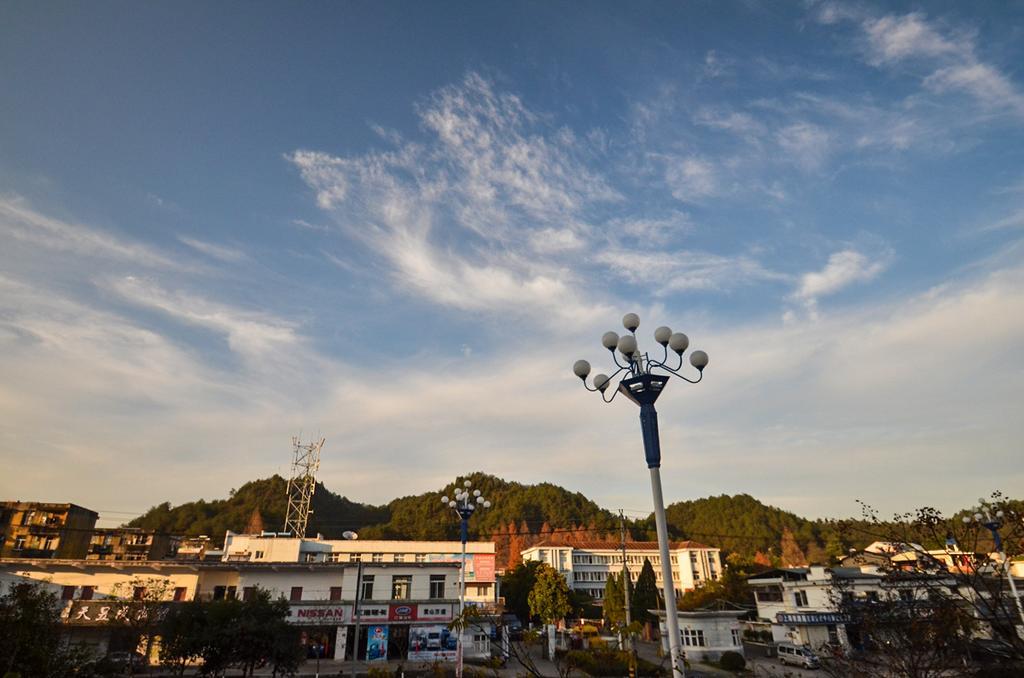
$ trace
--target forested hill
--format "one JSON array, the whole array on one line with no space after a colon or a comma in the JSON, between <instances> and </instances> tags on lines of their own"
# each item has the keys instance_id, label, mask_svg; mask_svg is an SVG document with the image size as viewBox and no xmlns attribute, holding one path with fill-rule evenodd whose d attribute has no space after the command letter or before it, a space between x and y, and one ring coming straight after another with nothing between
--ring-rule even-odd
<instances>
[{"instance_id":1,"label":"forested hill","mask_svg":"<svg viewBox=\"0 0 1024 678\"><path fill-rule=\"evenodd\" d=\"M168 502L155 506L141 516L129 522L129 526L153 529L178 535L190 536L207 535L219 543L227 530L239 532L245 529L256 509L259 513L265 530L282 531L287 506L286 491L288 482L277 474L269 478L251 481L230 492L229 498L208 501L201 499L174 507ZM321 532L327 535L340 537L341 531L357 529L364 525L386 522L390 516L388 508L353 502L328 490L322 483L318 483L313 498L313 511L309 523L309 534Z\"/></svg>"},{"instance_id":2,"label":"forested hill","mask_svg":"<svg viewBox=\"0 0 1024 678\"><path fill-rule=\"evenodd\" d=\"M860 548L874 540L864 522L854 521L835 522L808 519L765 504L746 494L716 496L671 504L666 512L673 537L691 539L721 548L742 560L755 560L765 565L829 562L852 548ZM492 539L496 542L500 566L514 565L520 550L543 540L588 541L619 538L618 517L581 494L549 483L527 485L476 472L469 477L492 503L492 507L477 514L470 523L471 538ZM362 539L376 538L437 540L458 538L458 520L439 498L452 490L451 485L421 494L394 499L385 506L365 505L335 494L319 483L315 493L308 534L339 538L344 530L356 530ZM154 507L128 524L187 536L208 535L219 542L226 530L243 531L258 508L264 530L282 531L286 505L286 481L278 476L245 483L226 499L189 502L173 508L168 502ZM628 521L627 527L633 539L656 539L653 516Z\"/></svg>"}]
</instances>

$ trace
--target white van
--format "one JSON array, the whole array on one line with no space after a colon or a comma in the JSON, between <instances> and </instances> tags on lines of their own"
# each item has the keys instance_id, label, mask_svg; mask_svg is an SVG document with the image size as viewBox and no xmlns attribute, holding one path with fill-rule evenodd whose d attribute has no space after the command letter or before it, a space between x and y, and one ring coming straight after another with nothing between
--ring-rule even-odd
<instances>
[{"instance_id":1,"label":"white van","mask_svg":"<svg viewBox=\"0 0 1024 678\"><path fill-rule=\"evenodd\" d=\"M790 643L779 643L777 646L778 657L781 663L788 665L790 664L804 668L815 669L820 668L820 662L817 656L808 648L794 645Z\"/></svg>"}]
</instances>

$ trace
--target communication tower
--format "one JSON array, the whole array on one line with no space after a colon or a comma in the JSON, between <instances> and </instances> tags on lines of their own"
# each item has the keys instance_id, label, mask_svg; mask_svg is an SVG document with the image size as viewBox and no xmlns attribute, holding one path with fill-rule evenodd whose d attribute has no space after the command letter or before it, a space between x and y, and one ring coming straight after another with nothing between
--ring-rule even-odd
<instances>
[{"instance_id":1,"label":"communication tower","mask_svg":"<svg viewBox=\"0 0 1024 678\"><path fill-rule=\"evenodd\" d=\"M309 515L312 511L311 504L316 484L316 473L319 468L321 449L325 442L325 438L303 445L298 437L292 437L293 449L292 473L287 488L288 501L284 531L295 537L305 537Z\"/></svg>"}]
</instances>

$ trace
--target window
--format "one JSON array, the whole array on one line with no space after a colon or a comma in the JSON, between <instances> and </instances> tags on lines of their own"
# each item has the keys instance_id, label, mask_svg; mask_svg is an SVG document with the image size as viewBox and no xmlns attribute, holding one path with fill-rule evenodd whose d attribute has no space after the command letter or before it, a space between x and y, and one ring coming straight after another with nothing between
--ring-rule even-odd
<instances>
[{"instance_id":1,"label":"window","mask_svg":"<svg viewBox=\"0 0 1024 678\"><path fill-rule=\"evenodd\" d=\"M395 563L404 563L405 561L405 554L396 553L393 557Z\"/></svg>"},{"instance_id":2,"label":"window","mask_svg":"<svg viewBox=\"0 0 1024 678\"><path fill-rule=\"evenodd\" d=\"M903 589L899 591L899 596L901 600L905 602L912 602L914 597L912 589Z\"/></svg>"},{"instance_id":3,"label":"window","mask_svg":"<svg viewBox=\"0 0 1024 678\"><path fill-rule=\"evenodd\" d=\"M372 556L372 562L375 563L382 563L383 561L383 553L373 553Z\"/></svg>"},{"instance_id":4,"label":"window","mask_svg":"<svg viewBox=\"0 0 1024 678\"><path fill-rule=\"evenodd\" d=\"M418 563L425 563L426 561L426 554L415 554L415 562Z\"/></svg>"},{"instance_id":5,"label":"window","mask_svg":"<svg viewBox=\"0 0 1024 678\"><path fill-rule=\"evenodd\" d=\"M705 647L705 642L704 634L703 630L687 629L682 630L683 641L685 646L700 647Z\"/></svg>"},{"instance_id":6,"label":"window","mask_svg":"<svg viewBox=\"0 0 1024 678\"><path fill-rule=\"evenodd\" d=\"M260 560L264 558L264 551L258 550L256 550L254 555L254 559L256 560Z\"/></svg>"},{"instance_id":7,"label":"window","mask_svg":"<svg viewBox=\"0 0 1024 678\"><path fill-rule=\"evenodd\" d=\"M361 562L362 557L362 553L352 553L350 556L349 562L357 563Z\"/></svg>"},{"instance_id":8,"label":"window","mask_svg":"<svg viewBox=\"0 0 1024 678\"><path fill-rule=\"evenodd\" d=\"M248 601L252 600L255 595L256 590L256 586L247 586L243 588L243 601Z\"/></svg>"},{"instance_id":9,"label":"window","mask_svg":"<svg viewBox=\"0 0 1024 678\"><path fill-rule=\"evenodd\" d=\"M429 592L429 599L440 599L444 598L445 586L445 575L430 575Z\"/></svg>"},{"instance_id":10,"label":"window","mask_svg":"<svg viewBox=\"0 0 1024 678\"><path fill-rule=\"evenodd\" d=\"M868 591L865 596L867 601L873 603L878 602L879 596L877 591Z\"/></svg>"},{"instance_id":11,"label":"window","mask_svg":"<svg viewBox=\"0 0 1024 678\"><path fill-rule=\"evenodd\" d=\"M93 586L83 586L81 592L80 596L80 600L92 600L94 595L95 587Z\"/></svg>"},{"instance_id":12,"label":"window","mask_svg":"<svg viewBox=\"0 0 1024 678\"><path fill-rule=\"evenodd\" d=\"M237 586L228 586L226 592L226 598L230 600L236 599L237 595Z\"/></svg>"},{"instance_id":13,"label":"window","mask_svg":"<svg viewBox=\"0 0 1024 678\"><path fill-rule=\"evenodd\" d=\"M342 587L337 586L330 587L329 599L332 601L340 601L342 598Z\"/></svg>"},{"instance_id":14,"label":"window","mask_svg":"<svg viewBox=\"0 0 1024 678\"><path fill-rule=\"evenodd\" d=\"M224 600L226 593L226 586L215 586L213 594L213 600Z\"/></svg>"},{"instance_id":15,"label":"window","mask_svg":"<svg viewBox=\"0 0 1024 678\"><path fill-rule=\"evenodd\" d=\"M732 641L733 646L740 646L741 642L740 631L737 629L731 629L731 633Z\"/></svg>"},{"instance_id":16,"label":"window","mask_svg":"<svg viewBox=\"0 0 1024 678\"><path fill-rule=\"evenodd\" d=\"M797 591L794 593L795 605L798 607L806 607L808 603L807 591Z\"/></svg>"},{"instance_id":17,"label":"window","mask_svg":"<svg viewBox=\"0 0 1024 678\"><path fill-rule=\"evenodd\" d=\"M782 602L782 591L776 587L768 587L764 588L759 588L755 589L756 600L760 602Z\"/></svg>"},{"instance_id":18,"label":"window","mask_svg":"<svg viewBox=\"0 0 1024 678\"><path fill-rule=\"evenodd\" d=\"M142 586L137 586L133 588L133 600L137 601L144 600L146 593L146 587Z\"/></svg>"},{"instance_id":19,"label":"window","mask_svg":"<svg viewBox=\"0 0 1024 678\"><path fill-rule=\"evenodd\" d=\"M360 598L364 600L373 600L374 579L374 575L363 575Z\"/></svg>"},{"instance_id":20,"label":"window","mask_svg":"<svg viewBox=\"0 0 1024 678\"><path fill-rule=\"evenodd\" d=\"M391 598L395 600L406 600L410 598L411 584L411 575L394 575L392 578L392 587Z\"/></svg>"},{"instance_id":21,"label":"window","mask_svg":"<svg viewBox=\"0 0 1024 678\"><path fill-rule=\"evenodd\" d=\"M292 586L290 593L290 601L302 601L302 595L303 587L299 586Z\"/></svg>"},{"instance_id":22,"label":"window","mask_svg":"<svg viewBox=\"0 0 1024 678\"><path fill-rule=\"evenodd\" d=\"M828 625L827 630L829 641L832 645L838 646L840 642L836 625Z\"/></svg>"},{"instance_id":23,"label":"window","mask_svg":"<svg viewBox=\"0 0 1024 678\"><path fill-rule=\"evenodd\" d=\"M185 600L186 593L187 591L186 587L175 587L173 596L173 600L179 602Z\"/></svg>"},{"instance_id":24,"label":"window","mask_svg":"<svg viewBox=\"0 0 1024 678\"><path fill-rule=\"evenodd\" d=\"M61 600L73 600L76 588L75 586L62 586Z\"/></svg>"}]
</instances>

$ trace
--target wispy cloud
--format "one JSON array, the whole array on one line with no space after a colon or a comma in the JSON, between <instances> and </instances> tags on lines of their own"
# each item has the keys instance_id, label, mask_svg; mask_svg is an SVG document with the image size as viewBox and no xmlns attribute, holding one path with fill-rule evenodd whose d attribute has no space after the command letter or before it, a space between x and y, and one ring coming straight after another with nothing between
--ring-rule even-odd
<instances>
[{"instance_id":1,"label":"wispy cloud","mask_svg":"<svg viewBox=\"0 0 1024 678\"><path fill-rule=\"evenodd\" d=\"M708 290L723 291L759 282L784 281L788 279L786 275L766 269L760 262L749 256L724 256L698 251L679 251L659 252L609 249L598 253L594 259L630 283L643 286L657 296L685 290Z\"/></svg>"},{"instance_id":2,"label":"wispy cloud","mask_svg":"<svg viewBox=\"0 0 1024 678\"><path fill-rule=\"evenodd\" d=\"M85 257L102 257L149 267L168 269L187 269L187 265L143 244L112 236L94 228L68 222L45 215L30 208L25 200L15 197L0 198L0 231L10 237L52 250L66 252Z\"/></svg>"},{"instance_id":3,"label":"wispy cloud","mask_svg":"<svg viewBox=\"0 0 1024 678\"><path fill-rule=\"evenodd\" d=\"M248 259L248 255L239 249L216 244L185 236L179 236L179 240L184 244L200 253L212 258L228 263L236 263Z\"/></svg>"}]
</instances>

